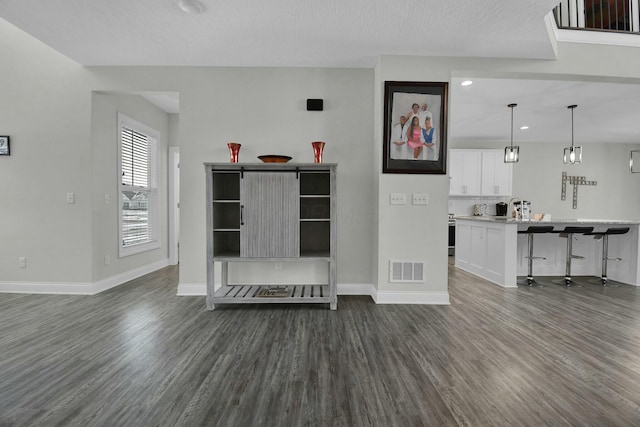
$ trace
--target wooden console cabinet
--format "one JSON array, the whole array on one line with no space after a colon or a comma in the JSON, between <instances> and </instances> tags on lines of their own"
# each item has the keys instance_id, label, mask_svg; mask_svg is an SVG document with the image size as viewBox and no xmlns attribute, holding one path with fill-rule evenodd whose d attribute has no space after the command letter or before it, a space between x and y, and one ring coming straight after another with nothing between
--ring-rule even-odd
<instances>
[{"instance_id":1,"label":"wooden console cabinet","mask_svg":"<svg viewBox=\"0 0 640 427\"><path fill-rule=\"evenodd\" d=\"M213 310L216 304L229 303L328 303L333 311L337 308L336 275L336 164L234 163L205 163L207 210L207 308ZM293 285L281 286L257 284L229 285L228 280L228 268L230 262L252 262L256 261L295 262L312 261L326 261L328 270L328 284L316 285ZM221 285L216 289L214 270L217 262L221 265Z\"/></svg>"}]
</instances>

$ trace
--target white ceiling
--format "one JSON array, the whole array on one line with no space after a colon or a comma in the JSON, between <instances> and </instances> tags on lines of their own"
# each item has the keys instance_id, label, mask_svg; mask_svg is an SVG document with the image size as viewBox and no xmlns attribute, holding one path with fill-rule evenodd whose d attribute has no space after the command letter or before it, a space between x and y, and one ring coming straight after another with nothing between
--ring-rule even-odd
<instances>
[{"instance_id":1,"label":"white ceiling","mask_svg":"<svg viewBox=\"0 0 640 427\"><path fill-rule=\"evenodd\" d=\"M473 0L199 0L206 6L203 14L185 14L174 0L1 0L0 16L82 65L182 65L207 66L373 67L378 56L383 54L481 57L522 57L552 59L554 53L543 18L556 6L558 0Z\"/></svg>"},{"instance_id":2,"label":"white ceiling","mask_svg":"<svg viewBox=\"0 0 640 427\"><path fill-rule=\"evenodd\" d=\"M206 9L201 14L186 14L174 0L0 0L1 17L82 65L261 66L330 67L373 67L379 55L397 55L556 59L546 17L559 0L349 0L200 0ZM575 144L594 142L639 142L631 114L640 108L640 86L605 83L513 80L467 77L474 79L474 85L464 88L459 85L462 79L452 79L450 91L450 138L466 142L508 142L510 138L510 111L505 105L518 102L514 112L515 124L529 124L530 130L515 132L514 143L550 141L566 143L571 137L569 104L578 104L575 113ZM174 92L144 93L147 99L171 113L179 112L179 95Z\"/></svg>"},{"instance_id":3,"label":"white ceiling","mask_svg":"<svg viewBox=\"0 0 640 427\"><path fill-rule=\"evenodd\" d=\"M449 138L467 143L510 142L511 134L511 109L506 106L512 103L519 104L513 109L514 123L514 144L549 142L561 143L567 146L571 144L571 111L568 105L577 105L573 112L575 145L586 143L625 143L640 144L640 132L636 121L640 105L640 85L613 83L539 80L471 78L473 85L463 87L459 84L467 78L453 78L450 90L451 101L450 128ZM522 125L530 126L528 130L519 130Z\"/></svg>"}]
</instances>

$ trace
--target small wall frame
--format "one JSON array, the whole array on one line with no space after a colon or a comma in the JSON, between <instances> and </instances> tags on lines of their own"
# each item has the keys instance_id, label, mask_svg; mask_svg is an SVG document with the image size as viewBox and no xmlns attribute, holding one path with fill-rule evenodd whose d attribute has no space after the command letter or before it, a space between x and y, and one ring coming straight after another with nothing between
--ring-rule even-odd
<instances>
[{"instance_id":1,"label":"small wall frame","mask_svg":"<svg viewBox=\"0 0 640 427\"><path fill-rule=\"evenodd\" d=\"M10 155L10 137L8 136L0 136L0 155Z\"/></svg>"}]
</instances>

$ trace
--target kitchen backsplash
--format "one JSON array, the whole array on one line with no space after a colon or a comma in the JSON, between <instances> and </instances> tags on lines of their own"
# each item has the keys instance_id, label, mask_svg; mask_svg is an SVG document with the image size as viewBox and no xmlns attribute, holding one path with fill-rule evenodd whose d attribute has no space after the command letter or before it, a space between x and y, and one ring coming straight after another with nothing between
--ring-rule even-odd
<instances>
[{"instance_id":1,"label":"kitchen backsplash","mask_svg":"<svg viewBox=\"0 0 640 427\"><path fill-rule=\"evenodd\" d=\"M474 204L487 204L486 215L496 215L496 203L501 202L509 202L510 198L506 197L497 197L493 198L489 197L479 197L475 198L471 197L459 197L451 196L449 200L449 213L452 213L456 216L472 216L474 212Z\"/></svg>"}]
</instances>

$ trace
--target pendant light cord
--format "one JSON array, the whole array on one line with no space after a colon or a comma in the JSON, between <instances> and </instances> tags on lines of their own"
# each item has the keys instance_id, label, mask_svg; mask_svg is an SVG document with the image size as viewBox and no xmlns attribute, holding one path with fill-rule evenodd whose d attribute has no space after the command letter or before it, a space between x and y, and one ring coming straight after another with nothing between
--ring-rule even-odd
<instances>
[{"instance_id":1,"label":"pendant light cord","mask_svg":"<svg viewBox=\"0 0 640 427\"><path fill-rule=\"evenodd\" d=\"M572 137L571 142L571 148L573 152L574 146L574 109L578 106L576 105L571 105L566 108L572 109L571 110L571 115L572 121L571 119L572 126L571 130L572 128L571 137Z\"/></svg>"},{"instance_id":2,"label":"pendant light cord","mask_svg":"<svg viewBox=\"0 0 640 427\"><path fill-rule=\"evenodd\" d=\"M517 107L517 104L513 103L511 104L508 105L508 106L511 110L511 142L510 147L513 152L513 110L516 105Z\"/></svg>"},{"instance_id":3,"label":"pendant light cord","mask_svg":"<svg viewBox=\"0 0 640 427\"><path fill-rule=\"evenodd\" d=\"M514 105L512 103L511 105L511 149L513 149L513 109Z\"/></svg>"}]
</instances>

